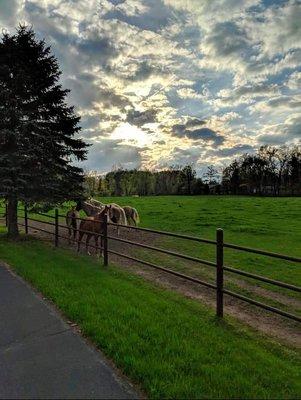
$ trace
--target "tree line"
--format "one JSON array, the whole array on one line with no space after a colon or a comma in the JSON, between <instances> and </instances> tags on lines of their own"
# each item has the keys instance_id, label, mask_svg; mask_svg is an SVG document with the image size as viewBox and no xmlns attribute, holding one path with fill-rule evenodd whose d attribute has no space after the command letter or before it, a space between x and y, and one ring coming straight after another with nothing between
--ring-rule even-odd
<instances>
[{"instance_id":1,"label":"tree line","mask_svg":"<svg viewBox=\"0 0 301 400\"><path fill-rule=\"evenodd\" d=\"M154 195L189 195L212 194L223 194L270 195L276 196L283 195L301 195L301 146L288 146L276 147L267 145L262 147L254 154L246 153L221 170L216 169L213 165L208 166L202 176L198 177L196 171L190 164L183 167L175 166L160 171L140 170L127 170L120 168L110 172L103 176L93 173L85 174L85 188L87 195L92 196L98 195L103 196L128 196L137 195L141 196Z\"/></svg>"},{"instance_id":2,"label":"tree line","mask_svg":"<svg viewBox=\"0 0 301 400\"><path fill-rule=\"evenodd\" d=\"M301 195L301 145L276 147L267 145L261 147L256 154L246 154L230 163L230 165L223 170L222 181L223 190L227 193L236 194L248 194L271 195L277 196L282 195Z\"/></svg>"}]
</instances>

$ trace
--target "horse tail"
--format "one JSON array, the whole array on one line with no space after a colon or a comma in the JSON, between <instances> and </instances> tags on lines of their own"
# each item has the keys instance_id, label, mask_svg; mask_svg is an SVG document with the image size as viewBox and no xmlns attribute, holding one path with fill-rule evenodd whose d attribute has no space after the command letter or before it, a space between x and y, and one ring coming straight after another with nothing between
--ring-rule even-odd
<instances>
[{"instance_id":1,"label":"horse tail","mask_svg":"<svg viewBox=\"0 0 301 400\"><path fill-rule=\"evenodd\" d=\"M137 209L133 208L133 218L136 224L138 224L140 221L140 219Z\"/></svg>"}]
</instances>

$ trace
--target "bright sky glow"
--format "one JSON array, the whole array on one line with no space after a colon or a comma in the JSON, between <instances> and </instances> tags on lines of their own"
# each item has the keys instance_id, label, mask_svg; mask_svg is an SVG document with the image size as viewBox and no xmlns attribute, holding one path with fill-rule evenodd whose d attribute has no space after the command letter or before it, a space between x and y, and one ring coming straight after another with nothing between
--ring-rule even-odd
<instances>
[{"instance_id":1,"label":"bright sky glow","mask_svg":"<svg viewBox=\"0 0 301 400\"><path fill-rule=\"evenodd\" d=\"M33 0L0 0L0 27L12 31L19 22L32 24L39 37L47 39L63 70L62 85L72 90L70 100L82 117L82 134L92 145L84 168L105 172L116 164L128 168L146 167L156 169L169 165L192 163L200 173L209 162L221 167L244 152L252 152L259 146L266 143L278 145L298 143L301 138L301 0Z\"/></svg>"}]
</instances>

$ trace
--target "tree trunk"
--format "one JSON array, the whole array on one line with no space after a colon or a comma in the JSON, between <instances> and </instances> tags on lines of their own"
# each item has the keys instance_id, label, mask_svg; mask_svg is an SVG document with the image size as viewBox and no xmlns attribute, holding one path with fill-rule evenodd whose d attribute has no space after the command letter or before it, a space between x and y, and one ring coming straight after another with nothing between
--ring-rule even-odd
<instances>
[{"instance_id":1,"label":"tree trunk","mask_svg":"<svg viewBox=\"0 0 301 400\"><path fill-rule=\"evenodd\" d=\"M7 215L8 229L8 237L12 238L16 238L19 234L18 227L17 221L18 222L17 210L18 202L17 198L14 196L9 196L8 199Z\"/></svg>"}]
</instances>

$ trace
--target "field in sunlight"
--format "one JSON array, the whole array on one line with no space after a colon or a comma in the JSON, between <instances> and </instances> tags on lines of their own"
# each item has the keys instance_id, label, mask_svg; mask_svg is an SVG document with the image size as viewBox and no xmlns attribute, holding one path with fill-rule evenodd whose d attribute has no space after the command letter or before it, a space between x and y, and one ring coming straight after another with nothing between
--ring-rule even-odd
<instances>
[{"instance_id":1,"label":"field in sunlight","mask_svg":"<svg viewBox=\"0 0 301 400\"><path fill-rule=\"evenodd\" d=\"M224 241L240 245L294 256L301 257L301 198L273 198L222 196L158 196L135 198L131 197L107 198L99 199L104 202L115 202L121 205L129 204L137 208L140 214L141 222L140 226L180 233L189 234L205 238L215 239L216 228L224 229ZM301 273L298 265L284 261L228 249L225 253L225 264L245 270L261 274L265 276L295 284L301 284ZM157 243L204 259L215 260L215 246L195 243L163 237ZM175 261L173 265L180 269L180 263ZM183 265L184 270L187 265Z\"/></svg>"},{"instance_id":2,"label":"field in sunlight","mask_svg":"<svg viewBox=\"0 0 301 400\"><path fill-rule=\"evenodd\" d=\"M141 220L141 226L181 233L190 234L214 239L216 228L224 228L225 240L252 247L263 248L267 250L297 255L301 254L300 244L301 240L301 198L272 198L225 196L156 196L139 198L127 197L100 198L104 203L115 202L121 205L132 205L138 209Z\"/></svg>"}]
</instances>

